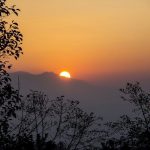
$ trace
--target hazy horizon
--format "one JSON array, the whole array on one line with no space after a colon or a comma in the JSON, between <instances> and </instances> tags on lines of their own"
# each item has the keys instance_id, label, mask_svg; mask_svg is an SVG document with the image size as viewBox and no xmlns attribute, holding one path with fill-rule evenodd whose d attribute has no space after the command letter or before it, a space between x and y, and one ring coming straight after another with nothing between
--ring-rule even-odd
<instances>
[{"instance_id":1,"label":"hazy horizon","mask_svg":"<svg viewBox=\"0 0 150 150\"><path fill-rule=\"evenodd\" d=\"M71 75L71 79L72 79L78 80L86 82L90 84L97 85L97 86L103 83L103 85L106 84L106 87L109 83L109 86L114 85L118 86L118 88L121 88L121 85L125 85L128 82L139 82L144 86L148 87L148 86L150 83L150 74L140 73L142 74L138 73L140 74L134 73L131 74L127 73L129 74L125 74L111 75L112 74L105 76L101 77L97 76L94 76L89 79L87 79L77 78ZM16 70L14 71L10 71L10 73L18 73L22 72L23 73L27 73L35 75L40 75L46 73L52 73L58 76L59 78L59 73L58 73L51 71L36 72L32 72L21 70ZM66 79L66 80L70 80L70 79Z\"/></svg>"},{"instance_id":2,"label":"hazy horizon","mask_svg":"<svg viewBox=\"0 0 150 150\"><path fill-rule=\"evenodd\" d=\"M24 96L26 96L31 90L34 91L38 91L46 94L50 99L51 100L56 98L56 97L64 95L66 99L74 100L78 100L81 104L82 108L89 112L93 112L104 117L106 120L110 120L116 118L117 118L122 114L131 112L130 110L131 108L127 103L122 101L120 97L120 94L119 89L125 87L126 83L125 82L123 83L119 81L115 83L110 84L105 81L103 83L95 85L82 80L72 79L74 78L68 79L64 78L57 75L51 72L51 73L45 72L47 73L37 74L32 74L25 72L17 72L15 73L11 73L12 83L16 90L17 88L18 90L18 76L19 78L19 84L20 93Z\"/></svg>"}]
</instances>

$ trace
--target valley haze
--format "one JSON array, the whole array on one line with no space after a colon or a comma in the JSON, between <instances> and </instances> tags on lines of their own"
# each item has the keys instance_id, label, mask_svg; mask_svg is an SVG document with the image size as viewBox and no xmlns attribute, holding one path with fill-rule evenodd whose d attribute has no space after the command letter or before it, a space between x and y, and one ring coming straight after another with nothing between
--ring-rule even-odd
<instances>
[{"instance_id":1,"label":"valley haze","mask_svg":"<svg viewBox=\"0 0 150 150\"><path fill-rule=\"evenodd\" d=\"M69 79L64 78L52 72L46 72L39 74L32 74L27 72L23 72L21 71L19 72L14 72L10 74L11 76L13 86L17 89L18 87L18 76L19 78L20 90L20 94L24 95L23 96L28 94L32 90L39 91L45 93L49 98L50 99L55 99L56 97L63 96L67 99L80 101L81 107L85 110L89 112L93 112L101 116L106 120L111 120L116 119L121 115L126 114L130 114L132 109L130 105L126 102L125 102L120 98L121 94L119 91L119 88L124 88L126 84L126 80L120 77L120 79L115 79L111 78L110 81L108 79L101 81L99 81L97 85L92 84L85 81L74 79L73 78ZM148 77L146 78L145 76L145 80L144 78L142 84L147 90L148 88L149 82Z\"/></svg>"}]
</instances>

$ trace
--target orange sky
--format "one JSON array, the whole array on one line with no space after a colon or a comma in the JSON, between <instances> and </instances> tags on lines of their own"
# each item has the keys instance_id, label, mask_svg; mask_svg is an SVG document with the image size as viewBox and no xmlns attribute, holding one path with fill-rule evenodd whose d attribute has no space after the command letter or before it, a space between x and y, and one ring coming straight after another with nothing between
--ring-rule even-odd
<instances>
[{"instance_id":1,"label":"orange sky","mask_svg":"<svg viewBox=\"0 0 150 150\"><path fill-rule=\"evenodd\" d=\"M13 4L15 3L21 9L21 13L17 20L19 21L22 32L24 36L24 40L23 44L24 54L18 61L14 62L14 71L22 70L34 73L38 73L48 71L59 73L60 71L65 69L71 72L71 73L74 78L85 79L92 78L95 76L102 76L112 74L126 73L143 72L150 72L150 62L150 0L43 0L11 0Z\"/></svg>"}]
</instances>

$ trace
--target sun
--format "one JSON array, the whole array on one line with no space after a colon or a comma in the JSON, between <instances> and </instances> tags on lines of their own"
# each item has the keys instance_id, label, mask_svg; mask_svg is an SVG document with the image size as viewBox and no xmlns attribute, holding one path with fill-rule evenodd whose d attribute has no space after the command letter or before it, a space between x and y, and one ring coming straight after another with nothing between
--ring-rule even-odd
<instances>
[{"instance_id":1,"label":"sun","mask_svg":"<svg viewBox=\"0 0 150 150\"><path fill-rule=\"evenodd\" d=\"M70 73L66 71L62 71L59 75L59 76L67 78L71 78L71 77Z\"/></svg>"}]
</instances>

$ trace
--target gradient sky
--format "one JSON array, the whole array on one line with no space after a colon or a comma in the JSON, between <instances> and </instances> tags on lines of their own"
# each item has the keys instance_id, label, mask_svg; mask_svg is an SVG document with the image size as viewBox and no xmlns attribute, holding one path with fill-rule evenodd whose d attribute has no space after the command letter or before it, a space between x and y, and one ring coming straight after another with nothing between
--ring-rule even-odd
<instances>
[{"instance_id":1,"label":"gradient sky","mask_svg":"<svg viewBox=\"0 0 150 150\"><path fill-rule=\"evenodd\" d=\"M150 66L149 68L150 60L150 0L29 0L11 0L13 4L15 3L21 9L21 13L17 20L19 21L21 30L24 36L24 40L23 44L24 54L18 61L14 62L14 71L22 70L34 73L38 73L48 71L58 73L62 70L66 69L71 73L74 78L84 79L89 80L95 77L100 77L113 74L115 75L119 74L136 73L150 73Z\"/></svg>"}]
</instances>

